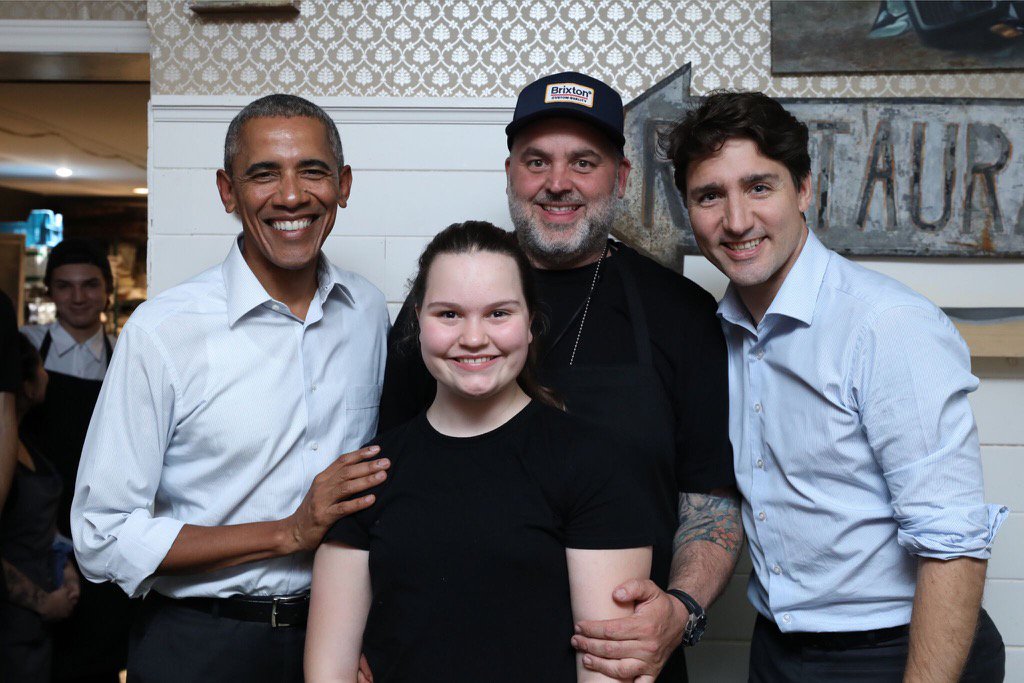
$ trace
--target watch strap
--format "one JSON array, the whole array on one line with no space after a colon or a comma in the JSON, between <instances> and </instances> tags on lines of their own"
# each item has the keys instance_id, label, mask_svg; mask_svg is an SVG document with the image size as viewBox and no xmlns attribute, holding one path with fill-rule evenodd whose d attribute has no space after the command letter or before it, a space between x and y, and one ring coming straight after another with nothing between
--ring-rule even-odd
<instances>
[{"instance_id":1,"label":"watch strap","mask_svg":"<svg viewBox=\"0 0 1024 683\"><path fill-rule=\"evenodd\" d=\"M695 646L700 640L707 626L707 617L701 605L690 595L679 589L668 589L666 592L676 598L685 606L689 613L689 617L685 626L681 646Z\"/></svg>"},{"instance_id":2,"label":"watch strap","mask_svg":"<svg viewBox=\"0 0 1024 683\"><path fill-rule=\"evenodd\" d=\"M680 589L670 588L666 592L679 600L687 609L690 614L696 616L700 616L704 614L704 610L694 598Z\"/></svg>"}]
</instances>

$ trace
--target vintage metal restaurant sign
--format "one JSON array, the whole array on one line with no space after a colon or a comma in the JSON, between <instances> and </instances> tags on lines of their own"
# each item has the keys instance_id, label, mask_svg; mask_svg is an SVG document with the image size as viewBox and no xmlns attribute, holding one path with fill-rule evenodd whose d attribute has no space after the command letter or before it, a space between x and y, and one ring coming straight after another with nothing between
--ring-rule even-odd
<instances>
[{"instance_id":1,"label":"vintage metal restaurant sign","mask_svg":"<svg viewBox=\"0 0 1024 683\"><path fill-rule=\"evenodd\" d=\"M812 167L812 204L806 216L809 225L828 247L846 255L1024 257L1024 158L1013 151L1024 148L1024 106L1017 100L955 99L779 99L784 107L809 126ZM684 205L672 181L672 169L659 151L657 135L700 101L689 96L690 68L686 65L626 106L626 154L635 164L623 209L618 217L615 233L670 267L680 269L683 254L698 254Z\"/></svg>"}]
</instances>

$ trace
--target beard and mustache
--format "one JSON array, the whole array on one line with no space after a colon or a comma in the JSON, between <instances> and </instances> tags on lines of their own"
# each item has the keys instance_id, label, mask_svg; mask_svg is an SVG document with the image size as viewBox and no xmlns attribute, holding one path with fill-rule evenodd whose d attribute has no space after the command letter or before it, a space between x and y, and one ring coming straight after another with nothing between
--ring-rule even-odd
<instances>
[{"instance_id":1,"label":"beard and mustache","mask_svg":"<svg viewBox=\"0 0 1024 683\"><path fill-rule=\"evenodd\" d=\"M614 188L602 199L588 202L579 193L572 191L556 194L543 190L530 199L519 197L509 184L506 191L510 215L519 243L533 261L545 267L552 268L570 267L587 255L598 254L603 250L614 220L616 199ZM533 204L574 203L585 207L585 215L573 224L553 224L544 222L532 212Z\"/></svg>"}]
</instances>

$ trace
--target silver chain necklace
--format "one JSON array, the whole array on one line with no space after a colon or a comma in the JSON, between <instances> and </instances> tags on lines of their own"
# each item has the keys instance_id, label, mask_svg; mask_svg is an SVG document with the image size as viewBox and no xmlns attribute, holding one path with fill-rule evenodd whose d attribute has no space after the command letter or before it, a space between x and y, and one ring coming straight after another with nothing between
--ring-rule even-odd
<instances>
[{"instance_id":1,"label":"silver chain necklace","mask_svg":"<svg viewBox=\"0 0 1024 683\"><path fill-rule=\"evenodd\" d=\"M591 300L595 289L602 263L608 252L608 246L606 245L601 256L598 260L595 268L595 272L585 302L580 324L573 347L569 363L570 368L573 365L578 346L581 338L582 332L587 316Z\"/></svg>"}]
</instances>

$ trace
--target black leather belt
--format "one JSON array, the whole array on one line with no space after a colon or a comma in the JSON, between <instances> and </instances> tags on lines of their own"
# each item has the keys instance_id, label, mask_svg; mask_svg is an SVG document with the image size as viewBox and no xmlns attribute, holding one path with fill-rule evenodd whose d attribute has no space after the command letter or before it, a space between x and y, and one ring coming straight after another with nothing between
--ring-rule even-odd
<instances>
[{"instance_id":1,"label":"black leather belt","mask_svg":"<svg viewBox=\"0 0 1024 683\"><path fill-rule=\"evenodd\" d=\"M309 607L309 594L276 597L272 596L261 597L237 596L226 598L202 598L196 597L170 598L151 590L146 599L146 603L151 601L156 605L180 606L204 612L213 616L243 621L269 623L273 628L283 627L304 626L307 620Z\"/></svg>"},{"instance_id":2,"label":"black leather belt","mask_svg":"<svg viewBox=\"0 0 1024 683\"><path fill-rule=\"evenodd\" d=\"M817 649L842 650L868 647L882 644L906 636L909 632L909 624L864 631L832 632L783 632L779 630L776 624L759 615L759 619L764 621L765 625L777 632L778 637L782 638L788 645L795 647L809 647Z\"/></svg>"}]
</instances>

